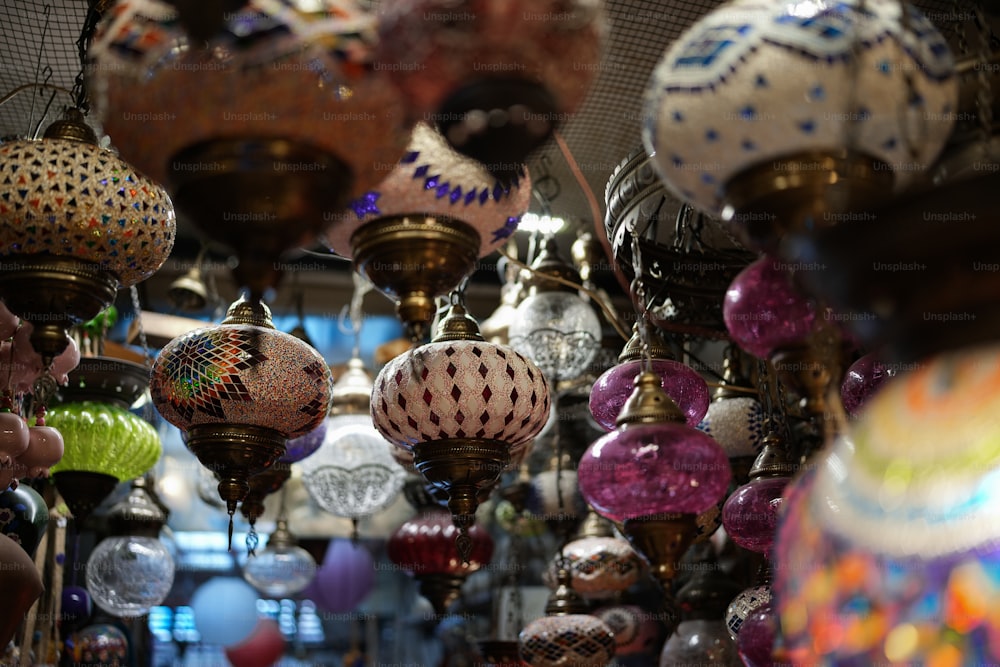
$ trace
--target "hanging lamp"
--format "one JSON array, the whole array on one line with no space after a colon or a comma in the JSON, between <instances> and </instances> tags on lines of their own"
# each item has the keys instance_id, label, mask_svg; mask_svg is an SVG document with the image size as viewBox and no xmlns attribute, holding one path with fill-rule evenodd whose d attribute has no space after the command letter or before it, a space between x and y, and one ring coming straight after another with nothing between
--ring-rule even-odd
<instances>
[{"instance_id":1,"label":"hanging lamp","mask_svg":"<svg viewBox=\"0 0 1000 667\"><path fill-rule=\"evenodd\" d=\"M549 415L549 391L540 369L513 349L484 342L476 324L461 305L455 302L433 341L404 353L388 363L377 376L370 406L375 426L385 438L414 452L414 465L427 481L448 493L448 505L459 531L458 548L463 559L470 553L469 527L474 523L480 490L495 485L512 458L540 431Z\"/></svg>"},{"instance_id":2,"label":"hanging lamp","mask_svg":"<svg viewBox=\"0 0 1000 667\"><path fill-rule=\"evenodd\" d=\"M168 343L157 358L151 371L150 390L155 407L165 419L187 433L186 445L220 480L218 489L230 515L230 537L233 513L249 491L249 477L273 465L286 451L286 441L314 430L327 414L332 381L329 368L318 352L298 339L273 328L268 307L259 302L253 303L242 298L230 306L223 324L195 330Z\"/></svg>"}]
</instances>

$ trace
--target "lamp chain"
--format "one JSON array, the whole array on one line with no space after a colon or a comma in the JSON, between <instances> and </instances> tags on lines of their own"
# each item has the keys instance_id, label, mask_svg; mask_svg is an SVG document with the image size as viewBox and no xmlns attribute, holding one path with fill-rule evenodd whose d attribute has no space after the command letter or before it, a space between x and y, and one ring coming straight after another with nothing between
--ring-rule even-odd
<instances>
[{"instance_id":1,"label":"lamp chain","mask_svg":"<svg viewBox=\"0 0 1000 667\"><path fill-rule=\"evenodd\" d=\"M650 335L649 328L650 324L647 298L645 286L642 277L644 269L642 259L638 237L632 234L631 243L632 261L635 277L630 287L636 297L639 309L639 320L638 324L641 343L641 350L644 372L652 371L652 359L649 341Z\"/></svg>"},{"instance_id":2,"label":"lamp chain","mask_svg":"<svg viewBox=\"0 0 1000 667\"><path fill-rule=\"evenodd\" d=\"M152 357L148 343L142 320L142 309L137 288L134 284L130 289L131 300L136 319L139 341L143 352L144 364L147 369L151 367L152 361Z\"/></svg>"}]
</instances>

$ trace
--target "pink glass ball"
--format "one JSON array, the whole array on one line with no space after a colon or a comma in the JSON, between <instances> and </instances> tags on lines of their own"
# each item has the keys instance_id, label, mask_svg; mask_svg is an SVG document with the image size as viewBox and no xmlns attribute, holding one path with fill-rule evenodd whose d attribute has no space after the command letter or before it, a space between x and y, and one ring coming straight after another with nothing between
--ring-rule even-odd
<instances>
[{"instance_id":1,"label":"pink glass ball","mask_svg":"<svg viewBox=\"0 0 1000 667\"><path fill-rule=\"evenodd\" d=\"M709 409L710 395L706 382L696 371L677 361L665 359L653 359L652 370L662 378L662 387L685 415L688 426L697 426ZM643 362L638 360L620 364L603 373L594 384L590 396L590 410L595 420L609 432L616 427L616 420L626 401L633 391L635 378L641 371Z\"/></svg>"},{"instance_id":2,"label":"pink glass ball","mask_svg":"<svg viewBox=\"0 0 1000 667\"><path fill-rule=\"evenodd\" d=\"M748 265L731 283L724 298L723 314L730 337L745 351L764 360L778 349L803 342L813 331L817 321L817 309L815 303L800 292L792 282L792 276L786 263L770 257L764 257Z\"/></svg>"},{"instance_id":3,"label":"pink glass ball","mask_svg":"<svg viewBox=\"0 0 1000 667\"><path fill-rule=\"evenodd\" d=\"M841 397L844 407L851 416L857 417L865 403L889 380L897 375L897 368L889 365L877 358L874 354L870 353L858 359L847 369L841 387Z\"/></svg>"},{"instance_id":4,"label":"pink glass ball","mask_svg":"<svg viewBox=\"0 0 1000 667\"><path fill-rule=\"evenodd\" d=\"M667 423L629 424L598 439L584 453L577 471L581 493L600 515L615 521L671 513L685 513L698 514L708 509L723 497L731 480L731 470L725 452L712 438L683 424Z\"/></svg>"},{"instance_id":5,"label":"pink glass ball","mask_svg":"<svg viewBox=\"0 0 1000 667\"><path fill-rule=\"evenodd\" d=\"M768 601L755 609L746 619L740 628L737 640L737 649L743 664L747 667L770 667L775 664L772 654L775 641L777 622L776 617L772 609L772 603Z\"/></svg>"},{"instance_id":6,"label":"pink glass ball","mask_svg":"<svg viewBox=\"0 0 1000 667\"><path fill-rule=\"evenodd\" d=\"M758 553L769 553L774 542L784 489L789 481L789 477L763 477L755 479L740 487L730 495L723 508L723 524L728 535L737 545Z\"/></svg>"}]
</instances>

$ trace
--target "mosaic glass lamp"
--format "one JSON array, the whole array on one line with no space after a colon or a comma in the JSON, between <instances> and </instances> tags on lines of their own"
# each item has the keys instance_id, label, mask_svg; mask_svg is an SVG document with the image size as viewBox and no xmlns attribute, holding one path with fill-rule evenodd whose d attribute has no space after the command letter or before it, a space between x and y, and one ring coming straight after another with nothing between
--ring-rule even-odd
<instances>
[{"instance_id":1,"label":"mosaic glass lamp","mask_svg":"<svg viewBox=\"0 0 1000 667\"><path fill-rule=\"evenodd\" d=\"M697 427L711 436L723 447L734 466L739 461L746 461L748 467L763 448L764 427L764 412L756 391L751 388L751 382L736 372L737 358L731 353L724 358L723 381L717 389L703 421Z\"/></svg>"},{"instance_id":2,"label":"mosaic glass lamp","mask_svg":"<svg viewBox=\"0 0 1000 667\"><path fill-rule=\"evenodd\" d=\"M997 523L1000 462L997 434L1000 429L1000 348L994 345L947 353L890 382L871 399L850 429L789 487L775 549L774 603L779 622L775 659L800 664L848 665L853 664L983 665L1000 660L996 637L1000 627L994 611L1000 603L1000 528Z\"/></svg>"},{"instance_id":3,"label":"mosaic glass lamp","mask_svg":"<svg viewBox=\"0 0 1000 667\"><path fill-rule=\"evenodd\" d=\"M604 25L601 0L517 0L501 3L479 0L406 0L383 5L379 18L380 39L377 58L402 92L413 117L436 122L453 147L481 162L499 178L509 178L532 150L542 144L560 123L580 106L598 69Z\"/></svg>"},{"instance_id":4,"label":"mosaic glass lamp","mask_svg":"<svg viewBox=\"0 0 1000 667\"><path fill-rule=\"evenodd\" d=\"M229 13L216 33L197 45L188 37L173 5L157 0L130 0L117 3L105 13L88 52L92 63L88 84L95 109L117 148L155 181L168 185L177 205L208 238L231 247L240 261L233 273L238 285L249 288L254 299L276 283L282 272L281 254L311 243L352 197L361 195L380 180L379 165L394 164L404 149L408 129L400 97L383 72L374 68L375 17L350 0L272 2L251 0Z\"/></svg>"},{"instance_id":5,"label":"mosaic glass lamp","mask_svg":"<svg viewBox=\"0 0 1000 667\"><path fill-rule=\"evenodd\" d=\"M605 599L625 590L637 582L644 572L643 562L626 540L614 536L612 524L595 512L590 511L572 540L562 547L561 556L557 554L548 567L546 582L552 589L558 585L558 572L560 565L570 572L572 589L588 600Z\"/></svg>"},{"instance_id":6,"label":"mosaic glass lamp","mask_svg":"<svg viewBox=\"0 0 1000 667\"><path fill-rule=\"evenodd\" d=\"M545 609L546 615L529 623L520 633L518 638L521 658L529 667L558 667L562 665L575 665L581 667L602 667L610 662L615 654L615 643L614 634L605 622L596 616L589 614L587 603L571 588L571 576L565 566L558 569L558 586L549 599Z\"/></svg>"},{"instance_id":7,"label":"mosaic glass lamp","mask_svg":"<svg viewBox=\"0 0 1000 667\"><path fill-rule=\"evenodd\" d=\"M98 146L96 136L77 111L71 110L65 119L51 124L42 139L9 141L0 145L0 295L11 312L32 324L31 345L42 358L44 369L68 347L68 327L91 320L112 303L119 287L130 287L156 272L172 251L177 224L171 200L164 190L114 154Z\"/></svg>"},{"instance_id":8,"label":"mosaic glass lamp","mask_svg":"<svg viewBox=\"0 0 1000 667\"><path fill-rule=\"evenodd\" d=\"M957 105L957 84L952 56L944 36L913 6L893 0L851 0L844 2L777 0L734 0L705 15L670 46L652 75L646 94L643 139L665 183L682 200L730 221L747 246L757 250L774 249L779 239L789 230L804 231L835 224L844 214L907 187L935 161L953 127Z\"/></svg>"},{"instance_id":9,"label":"mosaic glass lamp","mask_svg":"<svg viewBox=\"0 0 1000 667\"><path fill-rule=\"evenodd\" d=\"M354 260L356 269L386 294L397 301L397 313L418 340L422 340L436 312L434 299L455 289L474 268L477 260L488 255L509 239L530 204L531 182L523 165L517 165L508 182L502 183L479 163L454 151L437 131L425 123L416 124L404 155L384 180L353 202L325 233L326 242L334 252Z\"/></svg>"},{"instance_id":10,"label":"mosaic glass lamp","mask_svg":"<svg viewBox=\"0 0 1000 667\"><path fill-rule=\"evenodd\" d=\"M195 330L168 343L157 358L151 371L150 392L155 406L164 419L186 432L186 446L220 479L218 489L231 517L249 490L249 477L271 466L286 453L286 441L314 430L327 414L332 384L331 372L321 355L301 340L273 328L267 306L242 299L231 305L223 324Z\"/></svg>"},{"instance_id":11,"label":"mosaic glass lamp","mask_svg":"<svg viewBox=\"0 0 1000 667\"><path fill-rule=\"evenodd\" d=\"M399 446L412 449L416 468L427 481L448 493L448 504L459 532L459 552L464 557L472 546L466 533L474 521L480 491L495 485L512 458L523 450L544 425L549 416L550 397L547 383L538 367L513 349L483 341L475 322L456 303L441 324L439 332L432 342L413 349L388 362L376 378L370 406L375 427L384 437Z\"/></svg>"}]
</instances>

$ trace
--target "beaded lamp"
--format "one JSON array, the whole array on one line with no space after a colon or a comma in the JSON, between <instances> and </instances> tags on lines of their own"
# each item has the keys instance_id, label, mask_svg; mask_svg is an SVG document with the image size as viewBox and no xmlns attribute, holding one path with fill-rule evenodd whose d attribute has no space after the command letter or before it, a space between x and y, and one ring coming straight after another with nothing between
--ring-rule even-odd
<instances>
[{"instance_id":1,"label":"beaded lamp","mask_svg":"<svg viewBox=\"0 0 1000 667\"><path fill-rule=\"evenodd\" d=\"M611 661L615 653L615 643L614 634L604 621L597 617L589 614L587 604L571 587L571 576L565 567L559 567L557 577L558 586L551 595L545 609L546 615L529 623L520 633L518 638L521 658L529 667L558 667L562 665L573 665L579 667L602 667Z\"/></svg>"},{"instance_id":2,"label":"beaded lamp","mask_svg":"<svg viewBox=\"0 0 1000 667\"><path fill-rule=\"evenodd\" d=\"M380 38L377 59L404 95L413 118L434 119L453 147L481 162L498 177L506 178L525 160L531 150L541 145L558 125L580 106L598 69L604 25L601 0L513 0L504 4L481 0L404 0L383 5L379 18Z\"/></svg>"},{"instance_id":3,"label":"beaded lamp","mask_svg":"<svg viewBox=\"0 0 1000 667\"><path fill-rule=\"evenodd\" d=\"M558 585L558 569L564 567L570 572L572 589L588 600L605 599L625 590L638 581L644 570L644 564L626 540L615 537L610 523L591 510L573 539L562 547L561 553L555 556L548 569L546 582L552 589Z\"/></svg>"},{"instance_id":4,"label":"beaded lamp","mask_svg":"<svg viewBox=\"0 0 1000 667\"><path fill-rule=\"evenodd\" d=\"M315 429L327 414L332 382L329 368L317 351L297 338L274 329L267 306L242 299L231 305L223 324L195 330L169 342L157 358L151 371L150 390L154 404L163 418L187 433L186 446L220 479L219 492L231 517L249 490L249 477L271 466L286 453L286 441Z\"/></svg>"},{"instance_id":5,"label":"beaded lamp","mask_svg":"<svg viewBox=\"0 0 1000 667\"><path fill-rule=\"evenodd\" d=\"M549 390L541 371L533 363L512 349L483 341L475 322L467 316L462 305L454 304L433 341L406 352L387 363L376 378L370 406L375 427L389 442L413 450L415 467L428 482L449 493L448 505L459 531L459 553L465 558L471 545L466 531L473 524L481 490L494 486L514 455L518 454L541 429L549 415Z\"/></svg>"},{"instance_id":6,"label":"beaded lamp","mask_svg":"<svg viewBox=\"0 0 1000 667\"><path fill-rule=\"evenodd\" d=\"M238 285L248 287L254 300L276 284L282 272L281 254L291 249L309 245L352 196L359 196L380 180L379 165L392 164L403 151L408 130L400 96L372 60L375 39L375 17L350 0L272 2L251 0L227 14L216 33L196 44L186 35L175 7L158 0L129 0L113 4L99 25L89 50L92 103L118 150L156 181L170 186L176 204L208 238L232 247L240 261L233 273Z\"/></svg>"},{"instance_id":7,"label":"beaded lamp","mask_svg":"<svg viewBox=\"0 0 1000 667\"><path fill-rule=\"evenodd\" d=\"M44 369L68 347L68 328L92 319L113 302L117 288L133 286L158 270L171 252L177 227L172 202L165 191L115 155L97 145L97 138L78 111L71 110L65 119L51 124L42 140L15 140L0 144L0 295L11 312L32 324L31 345L42 358Z\"/></svg>"},{"instance_id":8,"label":"beaded lamp","mask_svg":"<svg viewBox=\"0 0 1000 667\"><path fill-rule=\"evenodd\" d=\"M651 77L645 100L643 140L667 186L683 200L731 222L749 248L771 250L788 230L805 231L835 224L845 211L862 210L864 205L908 186L934 161L951 133L957 106L957 86L952 55L944 37L926 17L910 5L892 0L852 0L830 3L819 0L732 0L700 19L670 46Z\"/></svg>"},{"instance_id":9,"label":"beaded lamp","mask_svg":"<svg viewBox=\"0 0 1000 667\"><path fill-rule=\"evenodd\" d=\"M455 152L438 132L424 122L416 124L405 153L387 177L351 204L325 234L325 241L332 251L354 260L356 269L388 296L397 300L397 314L410 327L412 339L422 340L436 312L434 298L452 292L474 268L477 260L492 253L511 236L530 204L531 181L523 165L518 165L508 183L501 183L479 163Z\"/></svg>"},{"instance_id":10,"label":"beaded lamp","mask_svg":"<svg viewBox=\"0 0 1000 667\"><path fill-rule=\"evenodd\" d=\"M956 351L931 359L891 382L870 399L856 422L789 487L775 549L774 599L779 621L775 659L801 664L932 664L944 660L960 666L1000 661L1000 650L992 639L1000 627L993 611L1000 602L1000 531L997 524L997 482L1000 460L996 434L1000 428L1000 348L994 345Z\"/></svg>"}]
</instances>

